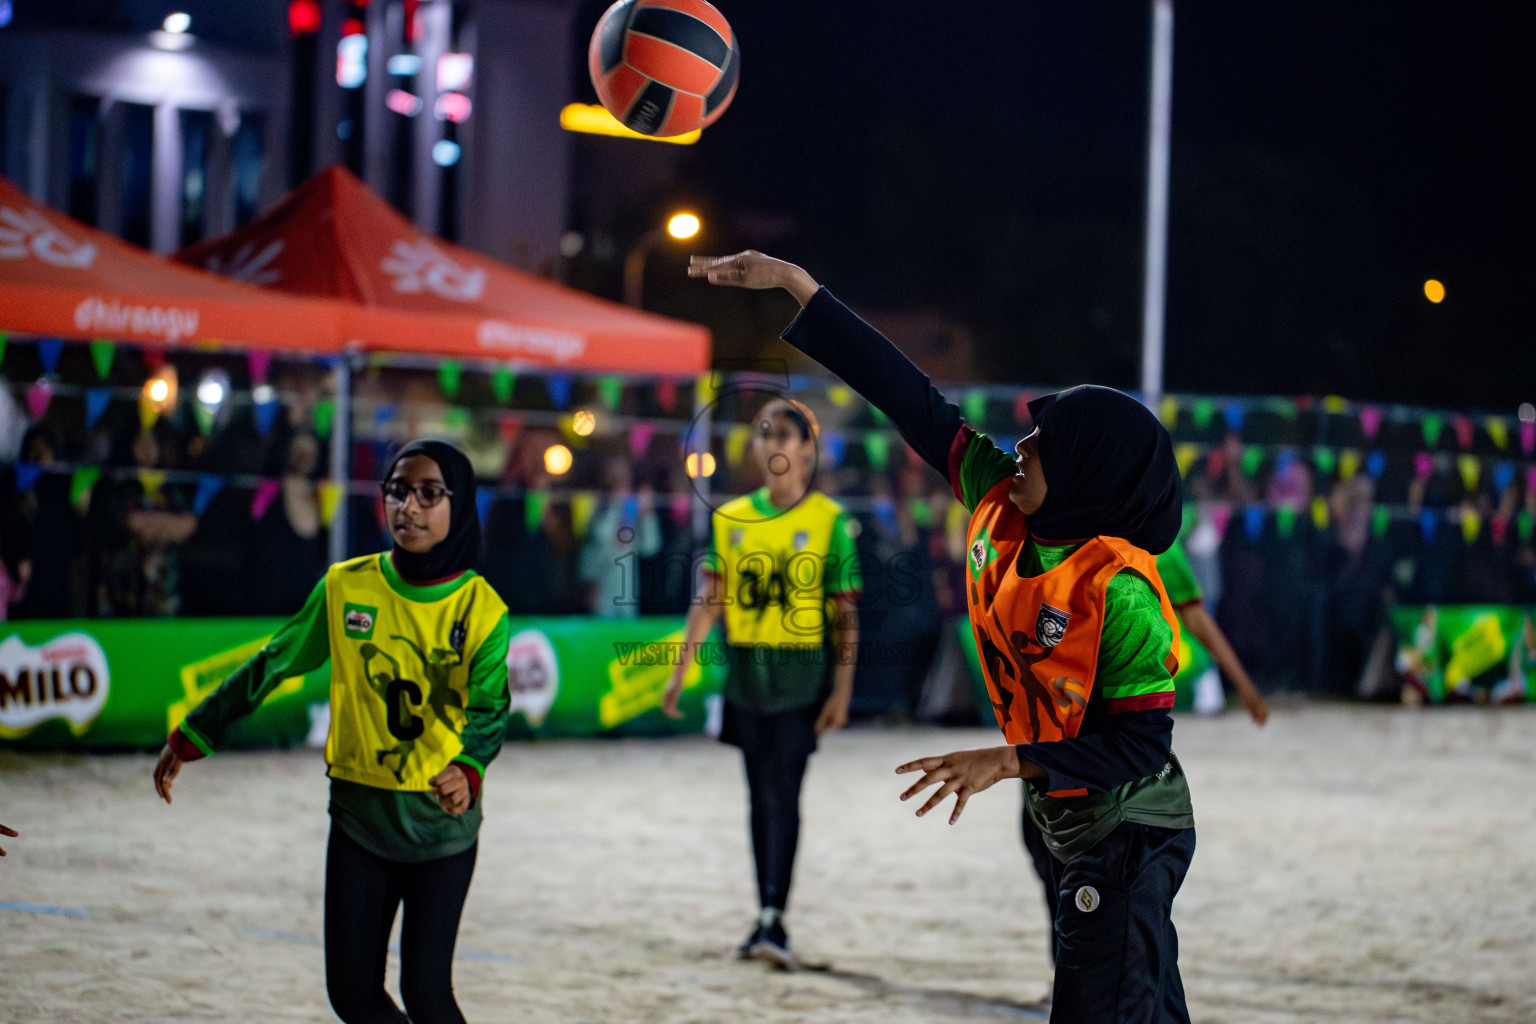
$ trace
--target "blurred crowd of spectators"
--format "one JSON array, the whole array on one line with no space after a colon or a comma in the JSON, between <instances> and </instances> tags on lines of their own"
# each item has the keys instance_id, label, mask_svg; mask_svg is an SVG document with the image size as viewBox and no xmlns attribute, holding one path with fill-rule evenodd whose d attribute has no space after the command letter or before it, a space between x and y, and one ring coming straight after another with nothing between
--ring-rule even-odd
<instances>
[{"instance_id":1,"label":"blurred crowd of spectators","mask_svg":"<svg viewBox=\"0 0 1536 1024\"><path fill-rule=\"evenodd\" d=\"M61 428L69 416L48 416L25 427L0 467L0 614L18 618L169 616L280 616L294 613L327 565L328 535L320 485L328 471L328 446L314 431L313 406L322 383L312 375L282 382L283 412L265 432L247 415L234 415L205 433L187 417L161 419L146 428L129 403L88 430ZM1536 603L1536 548L1512 524L1536 507L1525 471L1496 487L1491 473L1469 486L1451 461L1415 462L1413 438L1372 438L1386 456L1370 471L1324 472L1308 454L1324 438L1283 436L1254 442L1262 423L1239 432L1220 423L1196 426L1180 419L1174 437L1199 453L1186 467L1186 549L1217 618L1262 689L1352 693L1391 603ZM563 435L531 417L528 424L465 435L466 448L496 453L484 459L482 570L516 615L639 615L683 613L693 590L692 560L707 538L695 535L690 483L677 452L681 419L663 420L641 448L621 433L590 439L569 475L551 476L542 454ZM909 653L860 667L859 700L873 706L915 706L930 657L964 611L965 516L938 475L912 459L892 433L887 461L853 442L821 468L816 483L854 514L866 585L860 620L866 646ZM348 516L349 556L385 549L389 543L376 493L360 482L337 514ZM399 437L355 441L351 476L366 482L381 471ZM711 484L721 494L741 493L757 485L749 460L723 460ZM864 410L840 425L852 439L882 427ZM431 431L429 419L392 424L397 435ZM1010 421L997 440L1009 445L1023 428ZM81 466L100 467L100 476L81 487ZM1474 536L1462 525L1470 512L1480 525Z\"/></svg>"}]
</instances>

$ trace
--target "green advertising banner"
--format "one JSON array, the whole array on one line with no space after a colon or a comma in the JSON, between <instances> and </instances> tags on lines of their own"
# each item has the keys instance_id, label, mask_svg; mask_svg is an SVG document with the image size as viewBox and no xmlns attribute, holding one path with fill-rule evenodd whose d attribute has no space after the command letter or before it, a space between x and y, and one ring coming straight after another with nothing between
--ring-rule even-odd
<instances>
[{"instance_id":1,"label":"green advertising banner","mask_svg":"<svg viewBox=\"0 0 1536 1024\"><path fill-rule=\"evenodd\" d=\"M1515 704L1536 701L1536 693L1528 683L1536 667L1536 607L1491 605L1398 606L1391 610L1391 623L1397 650L1395 665L1406 702L1463 702Z\"/></svg>"},{"instance_id":2,"label":"green advertising banner","mask_svg":"<svg viewBox=\"0 0 1536 1024\"><path fill-rule=\"evenodd\" d=\"M0 626L0 746L79 749L152 748L236 668L258 650L284 621L279 619L187 620L166 619L11 622ZM686 675L681 720L668 719L658 711L662 692L681 651L682 619L661 617L614 620L573 617L512 619L508 665L512 713L509 738L656 735L700 731L725 678L723 665L692 663ZM328 719L329 665L313 673L284 681L239 729L236 744L289 746L322 740Z\"/></svg>"}]
</instances>

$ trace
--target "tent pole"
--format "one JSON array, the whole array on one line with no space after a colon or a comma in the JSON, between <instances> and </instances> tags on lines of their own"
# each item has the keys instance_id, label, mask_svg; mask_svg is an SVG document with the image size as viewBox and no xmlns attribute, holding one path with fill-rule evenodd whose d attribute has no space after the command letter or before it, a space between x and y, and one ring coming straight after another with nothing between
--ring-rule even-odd
<instances>
[{"instance_id":1,"label":"tent pole","mask_svg":"<svg viewBox=\"0 0 1536 1024\"><path fill-rule=\"evenodd\" d=\"M1152 11L1152 48L1148 124L1149 123L1142 363L1142 400L1150 409L1158 410L1164 383L1164 335L1171 119L1172 61L1174 22L1174 0L1154 0Z\"/></svg>"},{"instance_id":2,"label":"tent pole","mask_svg":"<svg viewBox=\"0 0 1536 1024\"><path fill-rule=\"evenodd\" d=\"M694 390L694 430L700 431L702 436L702 447L698 448L700 474L692 479L695 498L692 504L692 525L694 543L709 536L713 508L710 499L710 478L702 473L703 453L712 451L712 420L709 403L705 401L702 388L696 386ZM712 371L706 370L706 377Z\"/></svg>"},{"instance_id":3,"label":"tent pole","mask_svg":"<svg viewBox=\"0 0 1536 1024\"><path fill-rule=\"evenodd\" d=\"M331 480L339 495L329 532L329 560L333 563L345 560L349 552L348 535L350 504L350 439L352 419L352 371L350 354L343 353L336 359L335 382L335 413L333 418L330 442Z\"/></svg>"}]
</instances>

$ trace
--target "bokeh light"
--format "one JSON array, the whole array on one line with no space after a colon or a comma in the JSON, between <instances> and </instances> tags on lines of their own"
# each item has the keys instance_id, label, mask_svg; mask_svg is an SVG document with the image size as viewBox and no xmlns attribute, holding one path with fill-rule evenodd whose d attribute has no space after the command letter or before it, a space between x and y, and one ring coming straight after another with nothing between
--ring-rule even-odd
<instances>
[{"instance_id":1,"label":"bokeh light","mask_svg":"<svg viewBox=\"0 0 1536 1024\"><path fill-rule=\"evenodd\" d=\"M683 212L676 214L668 221L667 230L672 237L679 240L684 240L692 238L697 235L701 227L701 220L695 214Z\"/></svg>"},{"instance_id":2,"label":"bokeh light","mask_svg":"<svg viewBox=\"0 0 1536 1024\"><path fill-rule=\"evenodd\" d=\"M570 470L574 458L569 448L562 444L555 444L547 448L544 454L544 464L547 471L552 475L558 476L563 475Z\"/></svg>"},{"instance_id":3,"label":"bokeh light","mask_svg":"<svg viewBox=\"0 0 1536 1024\"><path fill-rule=\"evenodd\" d=\"M1446 289L1442 282L1435 279L1430 279L1425 282L1424 287L1424 293L1427 299L1432 303L1438 304L1443 301L1446 296Z\"/></svg>"}]
</instances>

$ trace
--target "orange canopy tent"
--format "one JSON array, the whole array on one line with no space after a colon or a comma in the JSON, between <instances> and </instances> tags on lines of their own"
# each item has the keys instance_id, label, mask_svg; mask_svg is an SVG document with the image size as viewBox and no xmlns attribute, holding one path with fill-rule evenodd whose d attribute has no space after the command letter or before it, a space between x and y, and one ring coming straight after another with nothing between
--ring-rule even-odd
<instances>
[{"instance_id":1,"label":"orange canopy tent","mask_svg":"<svg viewBox=\"0 0 1536 1024\"><path fill-rule=\"evenodd\" d=\"M87 226L36 202L6 179L0 178L0 331L83 339L102 337L159 347L196 343L332 354L342 348L344 307L338 302L275 294L173 263Z\"/></svg>"},{"instance_id":2,"label":"orange canopy tent","mask_svg":"<svg viewBox=\"0 0 1536 1024\"><path fill-rule=\"evenodd\" d=\"M265 215L233 233L184 249L176 258L230 277L281 291L349 300L343 328L348 341L371 351L487 359L541 368L693 376L708 371L710 335L703 326L645 313L573 290L424 234L345 169L332 166L297 188Z\"/></svg>"}]
</instances>

